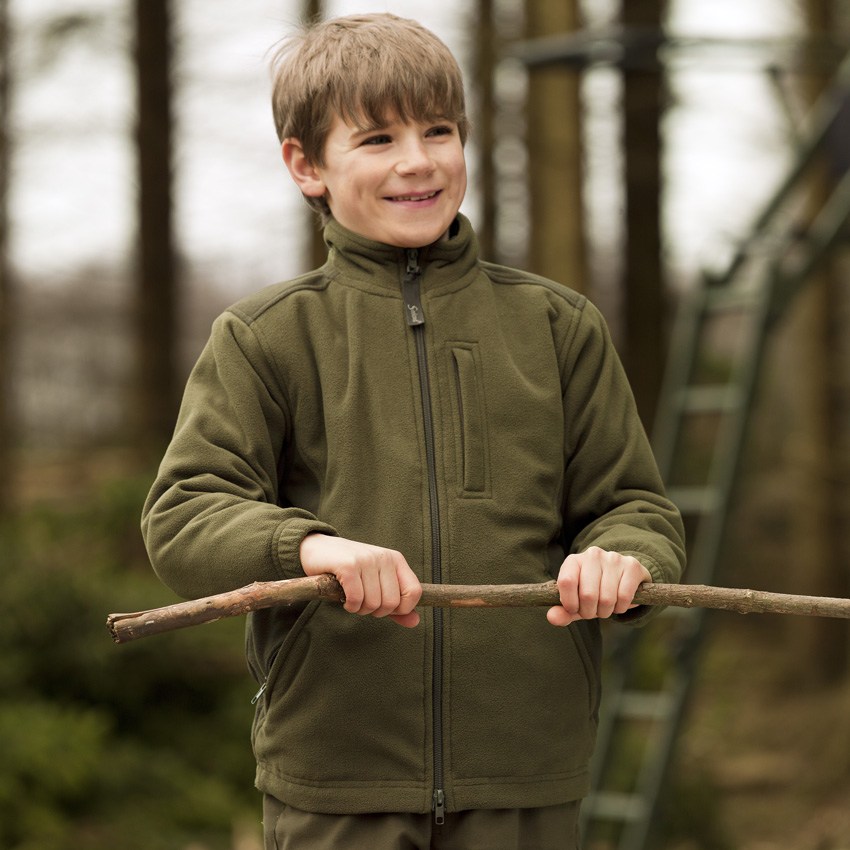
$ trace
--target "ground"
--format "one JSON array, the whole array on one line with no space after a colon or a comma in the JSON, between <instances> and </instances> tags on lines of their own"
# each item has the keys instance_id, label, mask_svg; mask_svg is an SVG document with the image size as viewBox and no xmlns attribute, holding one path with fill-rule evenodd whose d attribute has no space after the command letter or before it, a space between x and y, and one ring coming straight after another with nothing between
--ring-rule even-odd
<instances>
[{"instance_id":1,"label":"ground","mask_svg":"<svg viewBox=\"0 0 850 850\"><path fill-rule=\"evenodd\" d=\"M695 824L698 835L687 836L688 824L679 824L680 837L670 847L680 850L850 850L850 677L817 687L797 685L785 651L784 622L771 614L747 619L735 614L717 614L713 619L708 642L682 741L679 773L711 818L710 830Z\"/></svg>"}]
</instances>

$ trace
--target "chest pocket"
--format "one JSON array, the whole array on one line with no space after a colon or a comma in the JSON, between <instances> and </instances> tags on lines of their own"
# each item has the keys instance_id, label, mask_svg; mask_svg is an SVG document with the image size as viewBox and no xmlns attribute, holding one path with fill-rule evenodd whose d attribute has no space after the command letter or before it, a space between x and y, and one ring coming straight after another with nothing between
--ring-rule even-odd
<instances>
[{"instance_id":1,"label":"chest pocket","mask_svg":"<svg viewBox=\"0 0 850 850\"><path fill-rule=\"evenodd\" d=\"M491 480L486 409L483 378L478 347L473 343L454 343L451 349L460 439L458 465L462 494L471 496L490 497Z\"/></svg>"}]
</instances>

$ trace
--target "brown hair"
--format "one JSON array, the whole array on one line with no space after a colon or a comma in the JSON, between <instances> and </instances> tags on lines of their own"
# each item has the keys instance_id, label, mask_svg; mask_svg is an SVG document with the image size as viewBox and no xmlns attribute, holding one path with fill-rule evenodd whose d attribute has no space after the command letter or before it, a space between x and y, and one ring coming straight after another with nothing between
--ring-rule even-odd
<instances>
[{"instance_id":1,"label":"brown hair","mask_svg":"<svg viewBox=\"0 0 850 850\"><path fill-rule=\"evenodd\" d=\"M430 31L415 21L384 13L341 17L307 25L281 43L272 60L272 101L274 121L279 139L298 138L308 162L323 166L325 142L335 115L364 130L382 125L390 112L403 120L448 120L456 123L461 141L465 143L468 131L462 76L458 63L445 44ZM307 199L320 213L328 212L323 199Z\"/></svg>"}]
</instances>

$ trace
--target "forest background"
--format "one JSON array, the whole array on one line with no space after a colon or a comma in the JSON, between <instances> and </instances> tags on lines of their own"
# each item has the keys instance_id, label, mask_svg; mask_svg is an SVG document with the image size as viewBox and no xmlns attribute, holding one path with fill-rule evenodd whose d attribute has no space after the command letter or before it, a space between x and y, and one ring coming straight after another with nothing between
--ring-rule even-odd
<instances>
[{"instance_id":1,"label":"forest background","mask_svg":"<svg viewBox=\"0 0 850 850\"><path fill-rule=\"evenodd\" d=\"M248 743L254 686L244 666L240 619L116 648L103 625L108 611L142 609L175 601L151 572L137 529L142 502L172 426L182 384L217 312L240 295L313 266L322 252L315 228L281 167L268 108L267 49L302 16L381 9L419 18L447 41L465 65L475 128L469 148L471 191L464 208L479 232L485 256L546 274L584 291L603 308L630 375L647 429L653 428L676 308L707 272L724 267L774 188L793 164L806 114L850 44L850 7L840 0L467 0L463 3L345 2L150 0L0 1L0 600L0 847L12 850L214 850L259 848L259 806ZM850 632L844 622L713 614L653 846L683 850L850 849ZM770 338L731 523L716 580L720 583L802 593L849 596L848 485L847 232L813 277ZM811 187L814 196L847 169L847 127ZM527 42L566 34L565 61L534 64Z\"/></svg>"}]
</instances>

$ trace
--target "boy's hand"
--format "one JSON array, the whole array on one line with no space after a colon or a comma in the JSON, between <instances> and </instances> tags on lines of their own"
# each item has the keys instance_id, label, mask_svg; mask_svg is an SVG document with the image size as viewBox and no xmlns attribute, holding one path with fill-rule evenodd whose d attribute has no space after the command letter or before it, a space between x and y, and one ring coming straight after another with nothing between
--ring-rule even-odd
<instances>
[{"instance_id":1,"label":"boy's hand","mask_svg":"<svg viewBox=\"0 0 850 850\"><path fill-rule=\"evenodd\" d=\"M547 613L547 619L552 625L566 626L577 620L609 617L615 613L624 613L635 605L631 602L640 583L652 580L650 573L636 558L590 546L585 552L568 556L562 564L557 581L561 605L550 608Z\"/></svg>"},{"instance_id":2,"label":"boy's hand","mask_svg":"<svg viewBox=\"0 0 850 850\"><path fill-rule=\"evenodd\" d=\"M348 612L379 617L388 616L402 626L411 627L418 625L420 618L414 608L418 604L422 591L420 582L400 552L343 538L314 533L304 538L300 546L300 559L305 575L333 574L341 584L346 596L344 607Z\"/></svg>"}]
</instances>

